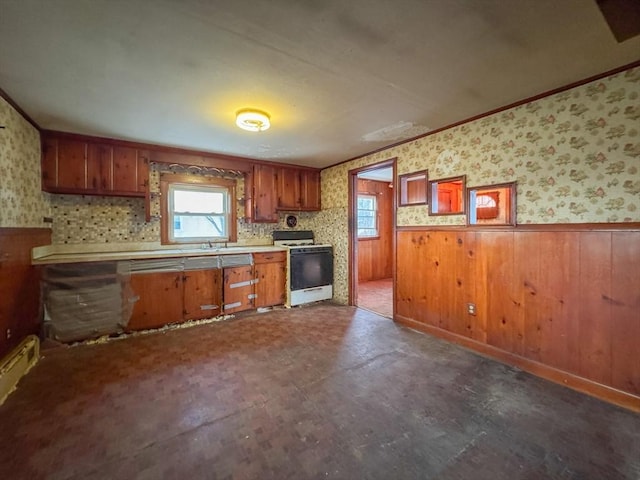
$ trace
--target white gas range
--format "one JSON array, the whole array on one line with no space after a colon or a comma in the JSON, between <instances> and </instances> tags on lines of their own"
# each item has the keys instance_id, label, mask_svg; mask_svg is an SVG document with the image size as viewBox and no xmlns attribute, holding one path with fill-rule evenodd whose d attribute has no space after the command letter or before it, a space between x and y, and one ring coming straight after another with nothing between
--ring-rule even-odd
<instances>
[{"instance_id":1,"label":"white gas range","mask_svg":"<svg viewBox=\"0 0 640 480\"><path fill-rule=\"evenodd\" d=\"M308 230L293 230L289 231L273 231L274 245L287 247L289 252L287 264L288 268L287 291L287 306L295 306L318 301L331 299L333 295L333 249L331 245L315 244L313 232Z\"/></svg>"}]
</instances>

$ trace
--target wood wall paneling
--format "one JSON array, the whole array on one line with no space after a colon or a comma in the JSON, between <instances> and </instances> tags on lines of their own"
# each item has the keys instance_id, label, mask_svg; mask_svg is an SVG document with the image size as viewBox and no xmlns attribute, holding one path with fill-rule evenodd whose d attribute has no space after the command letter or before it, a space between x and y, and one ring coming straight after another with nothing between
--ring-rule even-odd
<instances>
[{"instance_id":1,"label":"wood wall paneling","mask_svg":"<svg viewBox=\"0 0 640 480\"><path fill-rule=\"evenodd\" d=\"M39 334L40 330L42 313L41 304L40 275L38 269L31 265L31 248L38 246L49 245L51 241L51 230L44 228L0 228L0 357L6 354L23 340L29 334ZM7 338L7 329L10 329L10 338Z\"/></svg>"},{"instance_id":2,"label":"wood wall paneling","mask_svg":"<svg viewBox=\"0 0 640 480\"><path fill-rule=\"evenodd\" d=\"M453 294L452 299L452 308L450 322L452 332L474 338L478 335L477 330L482 325L477 323L478 315L470 315L467 310L467 305L476 301L476 236L475 232L461 232L455 234L455 256L453 260L455 276L452 287ZM480 338L484 339L484 328L481 328Z\"/></svg>"},{"instance_id":3,"label":"wood wall paneling","mask_svg":"<svg viewBox=\"0 0 640 480\"><path fill-rule=\"evenodd\" d=\"M436 330L455 339L468 338L472 345L487 345L482 351L505 352L504 358L519 358L533 371L558 381L569 382L579 389L605 388L606 395L616 397L611 388L637 396L640 409L640 288L640 230L618 230L610 226L565 226L545 229L505 229L493 230L473 228L406 229L397 232L396 315L398 320ZM467 303L476 303L476 316L467 314Z\"/></svg>"},{"instance_id":4,"label":"wood wall paneling","mask_svg":"<svg viewBox=\"0 0 640 480\"><path fill-rule=\"evenodd\" d=\"M637 234L629 232L614 232L612 236L612 250L616 254L612 256L611 281L612 286L611 311L612 336L611 361L611 383L613 387L640 395L640 242Z\"/></svg>"},{"instance_id":5,"label":"wood wall paneling","mask_svg":"<svg viewBox=\"0 0 640 480\"><path fill-rule=\"evenodd\" d=\"M518 354L522 354L524 347L524 333L522 303L522 288L517 283L515 271L514 242L514 234L510 232L478 232L477 236L478 240L480 261L484 263L483 271L486 277L478 279L479 283L478 301L482 304L479 310L486 317L487 343L496 347Z\"/></svg>"},{"instance_id":6,"label":"wood wall paneling","mask_svg":"<svg viewBox=\"0 0 640 480\"><path fill-rule=\"evenodd\" d=\"M524 290L523 303L525 342L524 356L569 371L578 372L577 360L579 353L578 325L579 317L578 305L580 276L579 267L579 234L574 232L531 232L526 234L516 235L516 256L518 268L519 282ZM537 254L538 250L545 254Z\"/></svg>"},{"instance_id":7,"label":"wood wall paneling","mask_svg":"<svg viewBox=\"0 0 640 480\"><path fill-rule=\"evenodd\" d=\"M426 242L426 232L399 231L397 235L397 243L403 247L397 249L396 278L395 288L396 292L395 299L396 303L395 310L398 315L424 323L422 312L426 310L427 300L426 294L429 290L428 277L425 267L424 247Z\"/></svg>"},{"instance_id":8,"label":"wood wall paneling","mask_svg":"<svg viewBox=\"0 0 640 480\"><path fill-rule=\"evenodd\" d=\"M578 374L604 384L611 384L611 283L611 233L588 232L581 235L579 244L580 252L580 284L579 299L580 305L579 344L580 350Z\"/></svg>"}]
</instances>

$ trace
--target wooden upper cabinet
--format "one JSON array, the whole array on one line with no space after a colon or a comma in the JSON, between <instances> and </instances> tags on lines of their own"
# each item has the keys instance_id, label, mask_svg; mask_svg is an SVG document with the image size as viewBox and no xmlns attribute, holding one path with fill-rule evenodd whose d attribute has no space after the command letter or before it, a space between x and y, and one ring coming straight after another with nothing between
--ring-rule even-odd
<instances>
[{"instance_id":1,"label":"wooden upper cabinet","mask_svg":"<svg viewBox=\"0 0 640 480\"><path fill-rule=\"evenodd\" d=\"M300 170L288 168L279 168L277 172L278 190L278 201L277 205L279 209L291 209L298 210L301 206L300 175Z\"/></svg>"},{"instance_id":2,"label":"wooden upper cabinet","mask_svg":"<svg viewBox=\"0 0 640 480\"><path fill-rule=\"evenodd\" d=\"M140 177L147 173L145 166L146 159L142 157L137 149L128 147L121 147L117 146L113 148L112 165L112 180L113 178L112 190L116 192L125 192L144 193L144 188L145 184Z\"/></svg>"},{"instance_id":3,"label":"wooden upper cabinet","mask_svg":"<svg viewBox=\"0 0 640 480\"><path fill-rule=\"evenodd\" d=\"M321 210L321 194L320 171L301 170L300 174L301 184L301 199L302 209L307 210Z\"/></svg>"},{"instance_id":4,"label":"wooden upper cabinet","mask_svg":"<svg viewBox=\"0 0 640 480\"><path fill-rule=\"evenodd\" d=\"M116 146L65 138L45 137L43 141L42 172L42 189L54 193L132 196L145 196L148 181L148 153L131 147Z\"/></svg>"},{"instance_id":5,"label":"wooden upper cabinet","mask_svg":"<svg viewBox=\"0 0 640 480\"><path fill-rule=\"evenodd\" d=\"M249 208L248 217L254 222L274 223L278 222L279 217L276 210L277 206L276 169L277 168L261 164L253 166L253 171L245 186L245 189L250 188Z\"/></svg>"},{"instance_id":6,"label":"wooden upper cabinet","mask_svg":"<svg viewBox=\"0 0 640 480\"><path fill-rule=\"evenodd\" d=\"M42 189L46 191L77 190L85 189L87 180L86 173L86 166L87 146L85 142L62 141L55 139L45 139L43 143L42 168Z\"/></svg>"},{"instance_id":7,"label":"wooden upper cabinet","mask_svg":"<svg viewBox=\"0 0 640 480\"><path fill-rule=\"evenodd\" d=\"M278 179L278 199L277 208L281 210L294 210L298 211L305 210L320 210L320 173L317 171L283 167L285 168L279 168L277 173Z\"/></svg>"}]
</instances>

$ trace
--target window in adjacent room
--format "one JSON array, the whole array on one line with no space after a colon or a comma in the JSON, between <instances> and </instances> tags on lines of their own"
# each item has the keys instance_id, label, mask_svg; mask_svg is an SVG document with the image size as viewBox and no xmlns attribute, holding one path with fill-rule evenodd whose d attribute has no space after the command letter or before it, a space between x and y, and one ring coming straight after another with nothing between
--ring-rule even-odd
<instances>
[{"instance_id":1,"label":"window in adjacent room","mask_svg":"<svg viewBox=\"0 0 640 480\"><path fill-rule=\"evenodd\" d=\"M162 212L162 243L191 243L236 241L235 182L231 180L213 178L180 176L164 176L161 183Z\"/></svg>"},{"instance_id":2,"label":"window in adjacent room","mask_svg":"<svg viewBox=\"0 0 640 480\"><path fill-rule=\"evenodd\" d=\"M484 193L476 195L476 213L477 219L494 219L498 217L498 200L499 192L484 192Z\"/></svg>"},{"instance_id":3,"label":"window in adjacent room","mask_svg":"<svg viewBox=\"0 0 640 480\"><path fill-rule=\"evenodd\" d=\"M376 195L364 194L359 194L357 201L357 220L358 238L370 238L379 236L378 229L378 217L377 210L378 204Z\"/></svg>"}]
</instances>

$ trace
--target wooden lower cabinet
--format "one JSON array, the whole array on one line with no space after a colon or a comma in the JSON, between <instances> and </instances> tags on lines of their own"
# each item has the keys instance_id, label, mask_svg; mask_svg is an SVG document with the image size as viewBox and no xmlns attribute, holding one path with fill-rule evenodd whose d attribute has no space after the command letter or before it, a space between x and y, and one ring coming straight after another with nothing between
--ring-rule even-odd
<instances>
[{"instance_id":1,"label":"wooden lower cabinet","mask_svg":"<svg viewBox=\"0 0 640 480\"><path fill-rule=\"evenodd\" d=\"M132 330L141 330L160 327L169 323L182 321L183 317L183 282L182 278L183 272L157 272L153 273L136 274L131 276L131 287L137 300L134 304L133 311L127 329Z\"/></svg>"},{"instance_id":2,"label":"wooden lower cabinet","mask_svg":"<svg viewBox=\"0 0 640 480\"><path fill-rule=\"evenodd\" d=\"M183 276L184 296L184 320L191 320L215 317L221 313L222 301L222 269L216 269L214 270L201 270L185 271Z\"/></svg>"},{"instance_id":3,"label":"wooden lower cabinet","mask_svg":"<svg viewBox=\"0 0 640 480\"><path fill-rule=\"evenodd\" d=\"M284 304L286 297L286 252L274 252L268 253L254 254L255 288L255 308L265 307Z\"/></svg>"},{"instance_id":4,"label":"wooden lower cabinet","mask_svg":"<svg viewBox=\"0 0 640 480\"><path fill-rule=\"evenodd\" d=\"M224 306L223 313L228 314L248 310L254 308L254 270L252 265L224 268Z\"/></svg>"},{"instance_id":5,"label":"wooden lower cabinet","mask_svg":"<svg viewBox=\"0 0 640 480\"><path fill-rule=\"evenodd\" d=\"M132 275L130 283L135 301L127 330L132 331L161 327L167 324L214 317L223 314L229 314L262 307L284 304L286 288L286 251L254 254L255 265L250 265L224 268L167 272L139 273Z\"/></svg>"},{"instance_id":6,"label":"wooden lower cabinet","mask_svg":"<svg viewBox=\"0 0 640 480\"><path fill-rule=\"evenodd\" d=\"M138 330L161 327L166 324L191 320L215 317L221 313L222 295L222 271L217 269L177 272L168 272L136 274L131 276L131 286L135 297L137 297L128 326L128 330Z\"/></svg>"}]
</instances>

